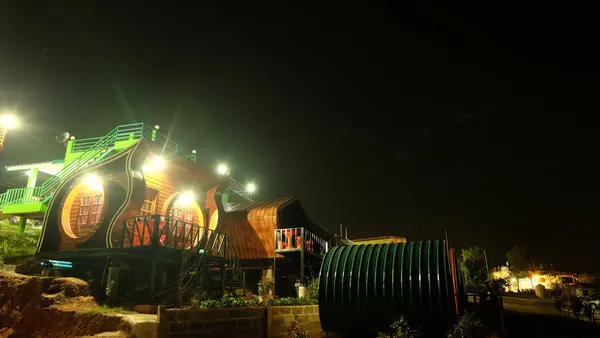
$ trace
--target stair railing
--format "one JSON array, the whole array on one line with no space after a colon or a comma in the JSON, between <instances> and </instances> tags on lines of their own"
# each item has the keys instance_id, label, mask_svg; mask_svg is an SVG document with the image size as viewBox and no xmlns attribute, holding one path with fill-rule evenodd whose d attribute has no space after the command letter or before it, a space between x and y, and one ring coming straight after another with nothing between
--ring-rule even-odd
<instances>
[{"instance_id":1,"label":"stair railing","mask_svg":"<svg viewBox=\"0 0 600 338\"><path fill-rule=\"evenodd\" d=\"M117 127L100 139L90 148L75 160L71 162L55 175L45 181L42 185L42 195L47 195L63 180L69 177L82 167L86 165L108 147L114 145L118 131L118 127Z\"/></svg>"},{"instance_id":2,"label":"stair railing","mask_svg":"<svg viewBox=\"0 0 600 338\"><path fill-rule=\"evenodd\" d=\"M106 149L114 146L115 142L126 139L133 133L134 138L141 138L142 136L143 123L136 123L134 124L124 125L116 127L104 136L100 138L80 156L66 166L60 171L42 184L42 195L47 195L63 180L69 177L92 160L96 160Z\"/></svg>"}]
</instances>

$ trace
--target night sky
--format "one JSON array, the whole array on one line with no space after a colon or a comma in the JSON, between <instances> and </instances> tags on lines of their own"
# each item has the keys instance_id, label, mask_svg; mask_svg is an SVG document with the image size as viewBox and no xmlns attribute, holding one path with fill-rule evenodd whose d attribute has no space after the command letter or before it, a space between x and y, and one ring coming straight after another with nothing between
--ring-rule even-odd
<instances>
[{"instance_id":1,"label":"night sky","mask_svg":"<svg viewBox=\"0 0 600 338\"><path fill-rule=\"evenodd\" d=\"M484 245L494 266L503 262L505 252L516 244L527 248L535 262L578 271L598 271L600 170L597 124L599 55L596 9L544 5L512 7L503 2L497 7L437 7L425 1L387 8L333 7L276 7L242 8L209 1L189 2L93 1L19 1L0 1L0 107L14 109L27 122L24 128L8 135L0 165L59 159L65 150L53 137L66 130L80 138L102 135L118 125L134 122L158 124L183 144L212 153L230 163L238 180L256 180L260 199L292 194L300 196L313 221L336 232L342 222L352 237L399 235L411 240L441 238L447 228L452 246Z\"/></svg>"}]
</instances>

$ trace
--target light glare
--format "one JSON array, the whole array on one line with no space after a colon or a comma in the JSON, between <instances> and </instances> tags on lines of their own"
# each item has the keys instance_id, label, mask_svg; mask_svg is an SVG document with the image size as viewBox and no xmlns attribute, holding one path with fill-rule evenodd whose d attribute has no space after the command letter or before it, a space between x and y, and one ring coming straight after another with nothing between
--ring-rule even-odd
<instances>
[{"instance_id":1,"label":"light glare","mask_svg":"<svg viewBox=\"0 0 600 338\"><path fill-rule=\"evenodd\" d=\"M0 117L0 126L6 129L10 129L15 128L19 126L19 122L16 116L15 116L11 114L5 114Z\"/></svg>"},{"instance_id":2,"label":"light glare","mask_svg":"<svg viewBox=\"0 0 600 338\"><path fill-rule=\"evenodd\" d=\"M252 193L254 193L256 190L256 185L253 183L248 183L246 188L247 192Z\"/></svg>"},{"instance_id":3,"label":"light glare","mask_svg":"<svg viewBox=\"0 0 600 338\"><path fill-rule=\"evenodd\" d=\"M165 163L163 159L159 156L155 156L153 160L152 164L155 170L156 169L160 169L158 170L164 169L165 165Z\"/></svg>"},{"instance_id":4,"label":"light glare","mask_svg":"<svg viewBox=\"0 0 600 338\"><path fill-rule=\"evenodd\" d=\"M96 175L91 174L85 177L85 183L92 189L96 191L102 191L103 187L101 179Z\"/></svg>"},{"instance_id":5,"label":"light glare","mask_svg":"<svg viewBox=\"0 0 600 338\"><path fill-rule=\"evenodd\" d=\"M227 175L229 173L229 169L227 165L223 164L219 164L217 168L217 172L221 175Z\"/></svg>"},{"instance_id":6,"label":"light glare","mask_svg":"<svg viewBox=\"0 0 600 338\"><path fill-rule=\"evenodd\" d=\"M193 193L189 192L186 192L179 195L176 201L176 205L185 206L189 206L193 204L194 202L194 197Z\"/></svg>"}]
</instances>

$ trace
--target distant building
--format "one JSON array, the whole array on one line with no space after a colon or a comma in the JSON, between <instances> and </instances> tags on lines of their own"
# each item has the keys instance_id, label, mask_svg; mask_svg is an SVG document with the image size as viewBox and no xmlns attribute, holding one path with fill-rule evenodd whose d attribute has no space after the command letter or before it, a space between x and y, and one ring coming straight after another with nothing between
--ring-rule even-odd
<instances>
[{"instance_id":1,"label":"distant building","mask_svg":"<svg viewBox=\"0 0 600 338\"><path fill-rule=\"evenodd\" d=\"M492 270L492 277L495 279L504 279L508 281L508 285L506 287L506 291L510 291L514 292L526 290L533 290L539 284L543 285L546 289L554 289L554 288L566 285L573 285L575 282L575 274L567 272L545 269L530 270L526 277L516 278L511 271L508 266L502 266Z\"/></svg>"},{"instance_id":2,"label":"distant building","mask_svg":"<svg viewBox=\"0 0 600 338\"><path fill-rule=\"evenodd\" d=\"M373 237L357 239L352 239L353 243L358 245L363 244L383 244L402 243L406 243L407 241L408 240L404 237L390 236L382 236L378 237Z\"/></svg>"}]
</instances>

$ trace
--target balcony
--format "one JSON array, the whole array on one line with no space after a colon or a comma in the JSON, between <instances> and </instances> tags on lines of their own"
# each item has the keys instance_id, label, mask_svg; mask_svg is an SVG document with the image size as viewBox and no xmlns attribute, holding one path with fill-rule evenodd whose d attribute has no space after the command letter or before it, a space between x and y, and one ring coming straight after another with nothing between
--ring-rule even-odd
<instances>
[{"instance_id":1,"label":"balcony","mask_svg":"<svg viewBox=\"0 0 600 338\"><path fill-rule=\"evenodd\" d=\"M282 254L293 252L304 252L320 258L323 257L329 248L329 243L324 239L316 235L306 228L301 227L297 228L275 229L275 253Z\"/></svg>"},{"instance_id":2,"label":"balcony","mask_svg":"<svg viewBox=\"0 0 600 338\"><path fill-rule=\"evenodd\" d=\"M121 237L117 246L124 249L137 248L160 248L175 249L196 254L222 258L228 260L237 260L237 257L233 251L226 234L214 231L194 224L172 219L161 215L149 215L147 216L140 216L126 219L123 223Z\"/></svg>"}]
</instances>

